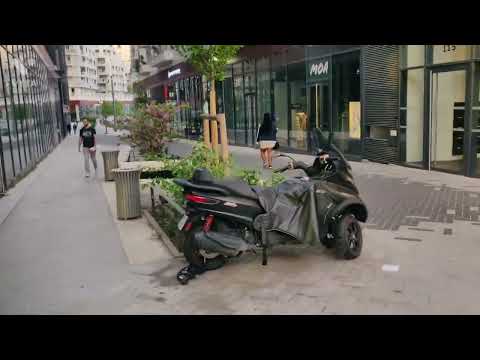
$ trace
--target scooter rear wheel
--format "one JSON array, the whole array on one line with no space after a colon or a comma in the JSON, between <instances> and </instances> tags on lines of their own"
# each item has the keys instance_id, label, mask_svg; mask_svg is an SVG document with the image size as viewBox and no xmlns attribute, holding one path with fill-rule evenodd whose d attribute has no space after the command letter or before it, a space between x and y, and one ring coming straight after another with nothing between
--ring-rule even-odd
<instances>
[{"instance_id":1,"label":"scooter rear wheel","mask_svg":"<svg viewBox=\"0 0 480 360\"><path fill-rule=\"evenodd\" d=\"M201 225L195 225L187 234L184 244L183 249L184 255L188 262L193 265L203 268L205 270L213 270L217 269L221 267L225 264L225 258L223 255L219 255L213 258L207 258L202 255L200 250L197 246L194 237L195 234L201 231L203 231Z\"/></svg>"}]
</instances>

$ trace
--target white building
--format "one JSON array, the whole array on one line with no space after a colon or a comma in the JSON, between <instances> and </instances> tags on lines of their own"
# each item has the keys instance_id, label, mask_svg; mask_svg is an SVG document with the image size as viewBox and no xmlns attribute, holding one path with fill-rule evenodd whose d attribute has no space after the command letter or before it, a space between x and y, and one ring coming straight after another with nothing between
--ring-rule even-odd
<instances>
[{"instance_id":1,"label":"white building","mask_svg":"<svg viewBox=\"0 0 480 360\"><path fill-rule=\"evenodd\" d=\"M99 98L100 101L112 101L112 92L116 101L127 102L133 101L133 95L128 92L128 72L129 70L117 51L113 45L101 45L96 47L97 61L97 78Z\"/></svg>"},{"instance_id":2,"label":"white building","mask_svg":"<svg viewBox=\"0 0 480 360\"><path fill-rule=\"evenodd\" d=\"M97 89L98 91L97 76L97 69L96 62L95 45L65 45L65 51L69 89L69 96L71 101L98 102Z\"/></svg>"},{"instance_id":3,"label":"white building","mask_svg":"<svg viewBox=\"0 0 480 360\"><path fill-rule=\"evenodd\" d=\"M133 95L128 92L128 74L130 67L125 64L114 45L65 45L71 111L77 112L77 118L87 112L92 111L103 101L110 101L114 100L126 104L133 102Z\"/></svg>"}]
</instances>

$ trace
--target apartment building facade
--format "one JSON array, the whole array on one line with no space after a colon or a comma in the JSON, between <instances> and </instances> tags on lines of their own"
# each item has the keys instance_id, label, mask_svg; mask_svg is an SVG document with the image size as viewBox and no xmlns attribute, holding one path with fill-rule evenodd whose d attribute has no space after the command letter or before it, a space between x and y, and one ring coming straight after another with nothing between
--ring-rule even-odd
<instances>
[{"instance_id":1,"label":"apartment building facade","mask_svg":"<svg viewBox=\"0 0 480 360\"><path fill-rule=\"evenodd\" d=\"M84 114L98 113L98 107L104 101L117 101L123 103L127 108L130 107L133 101L133 95L128 92L127 73L129 70L113 45L67 45L65 46L69 85L70 109L75 119L79 119Z\"/></svg>"}]
</instances>

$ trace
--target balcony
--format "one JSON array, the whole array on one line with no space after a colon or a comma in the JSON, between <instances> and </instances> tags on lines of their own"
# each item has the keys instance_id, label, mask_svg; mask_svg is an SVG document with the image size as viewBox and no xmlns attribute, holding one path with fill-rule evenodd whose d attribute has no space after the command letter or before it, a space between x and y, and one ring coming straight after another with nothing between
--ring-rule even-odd
<instances>
[{"instance_id":1,"label":"balcony","mask_svg":"<svg viewBox=\"0 0 480 360\"><path fill-rule=\"evenodd\" d=\"M183 59L179 54L168 46L161 46L158 55L152 58L150 65L160 70L173 65L177 63L182 61Z\"/></svg>"}]
</instances>

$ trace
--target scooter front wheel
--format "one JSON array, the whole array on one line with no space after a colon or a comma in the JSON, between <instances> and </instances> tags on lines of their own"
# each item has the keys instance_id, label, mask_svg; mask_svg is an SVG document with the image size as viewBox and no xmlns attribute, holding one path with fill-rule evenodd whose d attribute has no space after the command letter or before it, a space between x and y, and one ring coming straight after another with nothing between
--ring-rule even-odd
<instances>
[{"instance_id":1,"label":"scooter front wheel","mask_svg":"<svg viewBox=\"0 0 480 360\"><path fill-rule=\"evenodd\" d=\"M335 248L336 256L343 259L350 260L357 258L361 254L363 243L362 230L358 221L353 214L347 213L341 217L337 225L335 244Z\"/></svg>"}]
</instances>

